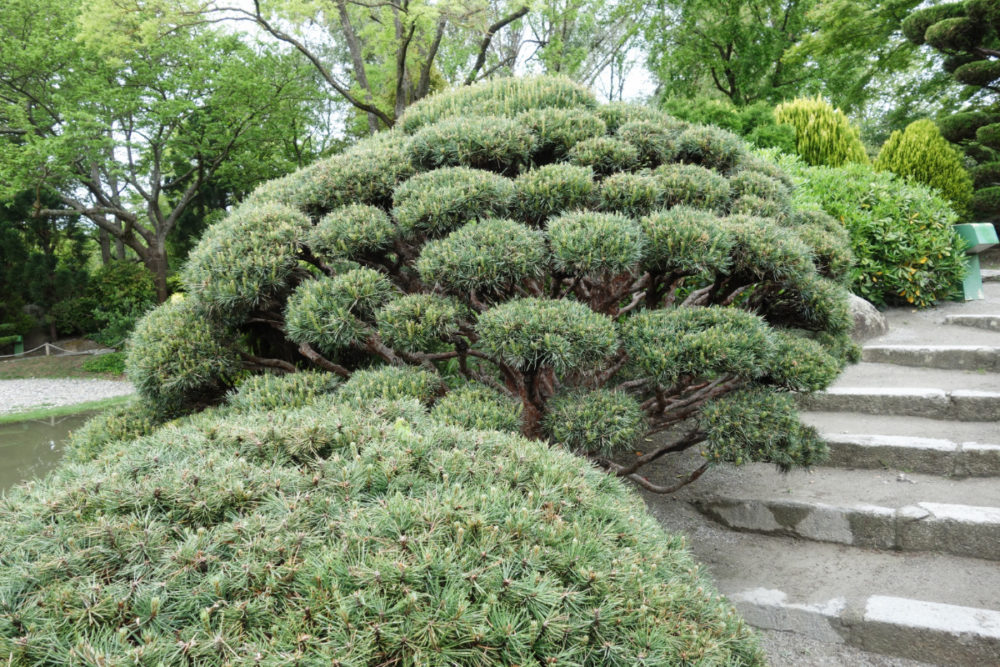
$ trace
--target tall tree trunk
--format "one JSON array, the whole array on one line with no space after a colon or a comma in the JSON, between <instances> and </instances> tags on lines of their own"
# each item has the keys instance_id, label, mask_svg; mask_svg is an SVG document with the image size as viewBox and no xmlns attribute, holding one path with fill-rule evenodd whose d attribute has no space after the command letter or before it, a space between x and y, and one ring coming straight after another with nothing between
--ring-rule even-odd
<instances>
[{"instance_id":1,"label":"tall tree trunk","mask_svg":"<svg viewBox=\"0 0 1000 667\"><path fill-rule=\"evenodd\" d=\"M109 233L104 228L98 228L99 243L101 252L102 265L106 266L111 263L112 259L111 250L111 242Z\"/></svg>"},{"instance_id":2,"label":"tall tree trunk","mask_svg":"<svg viewBox=\"0 0 1000 667\"><path fill-rule=\"evenodd\" d=\"M116 259L122 261L126 260L127 257L126 252L126 247L123 240L120 238L115 238L115 249Z\"/></svg>"},{"instance_id":3,"label":"tall tree trunk","mask_svg":"<svg viewBox=\"0 0 1000 667\"><path fill-rule=\"evenodd\" d=\"M164 240L158 240L155 246L149 246L147 253L143 257L143 262L153 277L158 302L163 303L169 296L169 292L166 279L167 278L168 264L166 249L166 245Z\"/></svg>"}]
</instances>

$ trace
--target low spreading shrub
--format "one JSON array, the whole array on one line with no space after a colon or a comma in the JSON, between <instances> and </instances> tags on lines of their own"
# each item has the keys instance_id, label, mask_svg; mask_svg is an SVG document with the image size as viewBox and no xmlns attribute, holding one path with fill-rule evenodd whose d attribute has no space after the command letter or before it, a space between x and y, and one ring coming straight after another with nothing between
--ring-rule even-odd
<instances>
[{"instance_id":1,"label":"low spreading shrub","mask_svg":"<svg viewBox=\"0 0 1000 667\"><path fill-rule=\"evenodd\" d=\"M127 404L111 408L90 419L80 428L71 433L66 446L66 459L75 462L86 461L96 458L110 443L130 441L151 434L164 420L162 416L157 414L143 401L132 401Z\"/></svg>"},{"instance_id":2,"label":"low spreading shrub","mask_svg":"<svg viewBox=\"0 0 1000 667\"><path fill-rule=\"evenodd\" d=\"M798 176L799 182L795 196L803 206L818 206L844 226L849 233L855 263L849 274L851 290L877 305L912 305L922 308L954 296L965 274L965 262L962 242L951 226L958 218L947 201L930 188L863 165L852 165L839 168L811 167L787 159L789 169ZM812 222L800 236L814 247L821 264L843 271L848 261L842 250L824 249L832 235Z\"/></svg>"},{"instance_id":3,"label":"low spreading shrub","mask_svg":"<svg viewBox=\"0 0 1000 667\"><path fill-rule=\"evenodd\" d=\"M764 658L751 632L703 576L679 538L664 534L637 496L578 457L509 434L468 430L436 423L419 404L369 402L358 412L321 399L310 407L181 421L137 440L110 442L100 457L86 464L67 464L43 481L20 487L0 499L0 651L6 664L196 665L576 665L600 667L691 665L764 665ZM479 402L501 404L502 398L483 395ZM240 391L271 393L262 384Z\"/></svg>"},{"instance_id":4,"label":"low spreading shrub","mask_svg":"<svg viewBox=\"0 0 1000 667\"><path fill-rule=\"evenodd\" d=\"M664 492L635 473L642 461L629 461L642 438L657 436L659 453L698 446L708 459L810 464L824 454L824 444L805 426L788 434L779 456L766 429L737 429L725 438L726 456L714 456L725 412L753 406L794 421L794 410L784 393L823 388L852 354L843 277L851 257L836 226L803 222L791 202L788 177L731 133L710 126L689 124L652 109L627 104L599 105L587 91L562 79L538 79L497 81L427 98L411 107L396 129L260 189L206 233L183 271L188 300L156 310L138 329L130 350L129 373L144 398L167 415L222 401L240 380L245 388L229 400L247 410L295 403L269 378L258 391L245 373L327 373L345 381L334 394L352 406L410 396L449 424L510 429L590 457L610 472ZM714 427L700 419L703 409L717 403ZM808 349L791 346L788 336L818 341ZM799 365L783 366L791 349L803 352ZM672 437L680 424L688 425L681 445Z\"/></svg>"}]
</instances>

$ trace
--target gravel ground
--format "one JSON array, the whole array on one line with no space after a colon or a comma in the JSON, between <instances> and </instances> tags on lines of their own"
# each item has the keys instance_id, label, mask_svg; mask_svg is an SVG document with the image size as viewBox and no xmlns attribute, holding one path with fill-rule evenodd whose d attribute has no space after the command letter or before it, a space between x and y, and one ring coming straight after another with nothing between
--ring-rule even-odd
<instances>
[{"instance_id":1,"label":"gravel ground","mask_svg":"<svg viewBox=\"0 0 1000 667\"><path fill-rule=\"evenodd\" d=\"M0 381L0 415L41 408L62 406L105 399L134 393L134 389L130 382L121 381L78 379L22 379Z\"/></svg>"}]
</instances>

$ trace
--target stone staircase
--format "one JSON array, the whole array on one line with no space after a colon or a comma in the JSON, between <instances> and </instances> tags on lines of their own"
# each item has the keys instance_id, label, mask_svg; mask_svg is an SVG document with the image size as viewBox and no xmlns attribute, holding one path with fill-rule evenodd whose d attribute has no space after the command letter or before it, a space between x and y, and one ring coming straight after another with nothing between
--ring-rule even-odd
<instances>
[{"instance_id":1,"label":"stone staircase","mask_svg":"<svg viewBox=\"0 0 1000 667\"><path fill-rule=\"evenodd\" d=\"M832 457L823 467L784 475L767 465L715 469L672 498L646 496L651 509L668 529L687 534L691 548L748 621L761 629L793 634L805 640L941 665L1000 665L1000 281L985 282L986 300L942 306L924 313L903 309L887 312L891 332L865 345L863 362L848 369L830 390L803 400L803 420L817 427L829 444ZM664 483L679 472L664 465L650 473L650 478ZM840 664L860 664L855 658ZM803 661L798 664L838 664Z\"/></svg>"}]
</instances>

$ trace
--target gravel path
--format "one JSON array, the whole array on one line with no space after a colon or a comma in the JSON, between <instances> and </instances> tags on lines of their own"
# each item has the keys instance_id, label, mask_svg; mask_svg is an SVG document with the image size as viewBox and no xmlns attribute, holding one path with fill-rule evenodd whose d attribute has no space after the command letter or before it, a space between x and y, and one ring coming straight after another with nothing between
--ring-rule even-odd
<instances>
[{"instance_id":1,"label":"gravel path","mask_svg":"<svg viewBox=\"0 0 1000 667\"><path fill-rule=\"evenodd\" d=\"M0 415L25 411L40 408L63 406L115 397L134 393L134 389L130 382L121 381L78 379L21 379L17 380L0 380Z\"/></svg>"}]
</instances>

